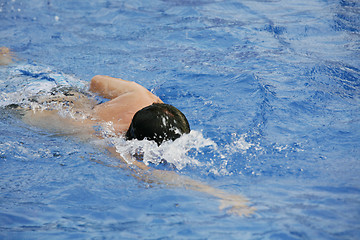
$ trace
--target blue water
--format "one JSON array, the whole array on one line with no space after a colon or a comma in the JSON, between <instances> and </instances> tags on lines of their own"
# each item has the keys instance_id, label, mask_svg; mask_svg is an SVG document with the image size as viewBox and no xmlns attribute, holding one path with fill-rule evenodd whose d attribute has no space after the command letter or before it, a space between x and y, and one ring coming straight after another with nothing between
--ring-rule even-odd
<instances>
[{"instance_id":1,"label":"blue water","mask_svg":"<svg viewBox=\"0 0 360 240\"><path fill-rule=\"evenodd\" d=\"M49 1L1 0L0 5L0 45L11 48L17 55L17 61L9 67L0 67L0 134L0 238L5 239L360 239L360 233L360 101L360 3L355 0L241 1L193 0L115 1ZM33 71L44 74L59 73L75 82L88 82L96 74L108 75L138 82L152 91L166 102L174 105L184 112L196 134L193 149L186 154L187 164L174 171L228 192L246 196L257 211L249 217L234 216L218 209L218 200L206 194L164 185L150 185L134 178L129 170L110 167L97 162L114 163L118 160L92 143L80 141L75 137L58 134L24 123L15 111L4 107L18 96L24 96L24 86L38 80L38 76L16 72L25 66L30 66ZM197 149L198 143L204 139L214 143ZM20 97L15 101L25 101Z\"/></svg>"}]
</instances>

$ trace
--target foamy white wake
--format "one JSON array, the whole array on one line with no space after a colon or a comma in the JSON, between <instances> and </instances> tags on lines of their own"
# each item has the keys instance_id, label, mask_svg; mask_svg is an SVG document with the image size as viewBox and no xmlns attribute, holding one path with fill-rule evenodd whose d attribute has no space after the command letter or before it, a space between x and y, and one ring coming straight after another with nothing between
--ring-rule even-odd
<instances>
[{"instance_id":1,"label":"foamy white wake","mask_svg":"<svg viewBox=\"0 0 360 240\"><path fill-rule=\"evenodd\" d=\"M18 63L7 66L0 67L0 107L4 107L12 104L27 105L32 97L41 93L45 95L51 92L55 87L70 87L81 90L85 89L88 83L72 76L53 70L47 67L32 63Z\"/></svg>"},{"instance_id":2,"label":"foamy white wake","mask_svg":"<svg viewBox=\"0 0 360 240\"><path fill-rule=\"evenodd\" d=\"M147 165L151 164L158 165L165 162L174 165L178 171L187 166L194 166L198 167L211 165L211 162L201 162L193 156L190 156L189 152L194 151L199 154L203 148L209 148L216 149L217 145L212 140L204 138L201 132L192 130L189 134L186 134L174 141L169 141L165 142L159 146L153 141L141 140L143 141L135 140L127 141L123 138L116 137L109 139L116 149L117 153L121 155L131 164L135 159L134 157L130 159L123 155L128 153L132 156L141 156L142 161Z\"/></svg>"}]
</instances>

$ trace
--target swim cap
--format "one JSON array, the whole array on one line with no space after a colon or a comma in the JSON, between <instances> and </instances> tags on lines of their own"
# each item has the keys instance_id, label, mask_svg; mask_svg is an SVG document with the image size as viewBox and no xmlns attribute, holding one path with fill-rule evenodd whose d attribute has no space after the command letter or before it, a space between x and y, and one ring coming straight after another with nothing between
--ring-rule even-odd
<instances>
[{"instance_id":1,"label":"swim cap","mask_svg":"<svg viewBox=\"0 0 360 240\"><path fill-rule=\"evenodd\" d=\"M160 103L155 103L140 110L135 114L133 118L130 126L126 134L126 140L136 139L141 140L146 139L155 141L159 145L163 142L169 140L174 140L178 138L183 134L190 132L190 127L188 122L184 114L175 107L171 105Z\"/></svg>"}]
</instances>

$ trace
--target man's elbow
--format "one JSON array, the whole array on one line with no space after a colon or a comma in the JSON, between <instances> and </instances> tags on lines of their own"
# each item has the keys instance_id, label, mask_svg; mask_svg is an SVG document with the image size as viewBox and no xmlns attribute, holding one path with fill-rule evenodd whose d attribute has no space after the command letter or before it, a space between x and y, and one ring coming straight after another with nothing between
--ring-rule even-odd
<instances>
[{"instance_id":1,"label":"man's elbow","mask_svg":"<svg viewBox=\"0 0 360 240\"><path fill-rule=\"evenodd\" d=\"M92 92L99 92L100 89L103 89L104 86L103 77L102 75L98 75L94 76L91 80L90 85L90 89L88 89Z\"/></svg>"}]
</instances>

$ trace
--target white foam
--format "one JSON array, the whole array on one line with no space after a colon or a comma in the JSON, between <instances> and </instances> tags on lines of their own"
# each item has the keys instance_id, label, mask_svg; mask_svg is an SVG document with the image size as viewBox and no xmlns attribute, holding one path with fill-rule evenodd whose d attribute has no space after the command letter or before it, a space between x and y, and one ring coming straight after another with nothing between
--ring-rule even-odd
<instances>
[{"instance_id":1,"label":"white foam","mask_svg":"<svg viewBox=\"0 0 360 240\"><path fill-rule=\"evenodd\" d=\"M244 154L249 149L254 146L256 145L245 140L247 136L247 134L241 134L239 138L236 134L233 134L234 139L235 137L234 141L229 144L230 145L225 146L226 151L229 152L240 152Z\"/></svg>"},{"instance_id":2,"label":"white foam","mask_svg":"<svg viewBox=\"0 0 360 240\"><path fill-rule=\"evenodd\" d=\"M87 84L86 82L63 73L55 71L47 67L30 63L21 63L15 64L0 69L0 86L2 90L0 94L0 108L11 104L30 105L28 100L32 97L41 93L45 95L53 90L53 88L65 86L72 87L82 90L86 88Z\"/></svg>"},{"instance_id":3,"label":"white foam","mask_svg":"<svg viewBox=\"0 0 360 240\"><path fill-rule=\"evenodd\" d=\"M164 160L168 163L172 164L179 170L180 170L187 166L203 166L211 163L207 163L201 162L188 154L191 149L201 153L201 149L205 147L210 147L216 150L217 146L212 140L204 138L201 132L192 130L189 134L186 134L174 141L168 141L159 146L153 141L149 141L145 140L141 141L137 140L126 141L122 138L112 138L111 142L115 147L117 152L121 155L129 153L134 156L135 155L141 154L143 158L143 162L147 165L152 164L159 165ZM130 165L134 159L125 158Z\"/></svg>"}]
</instances>

